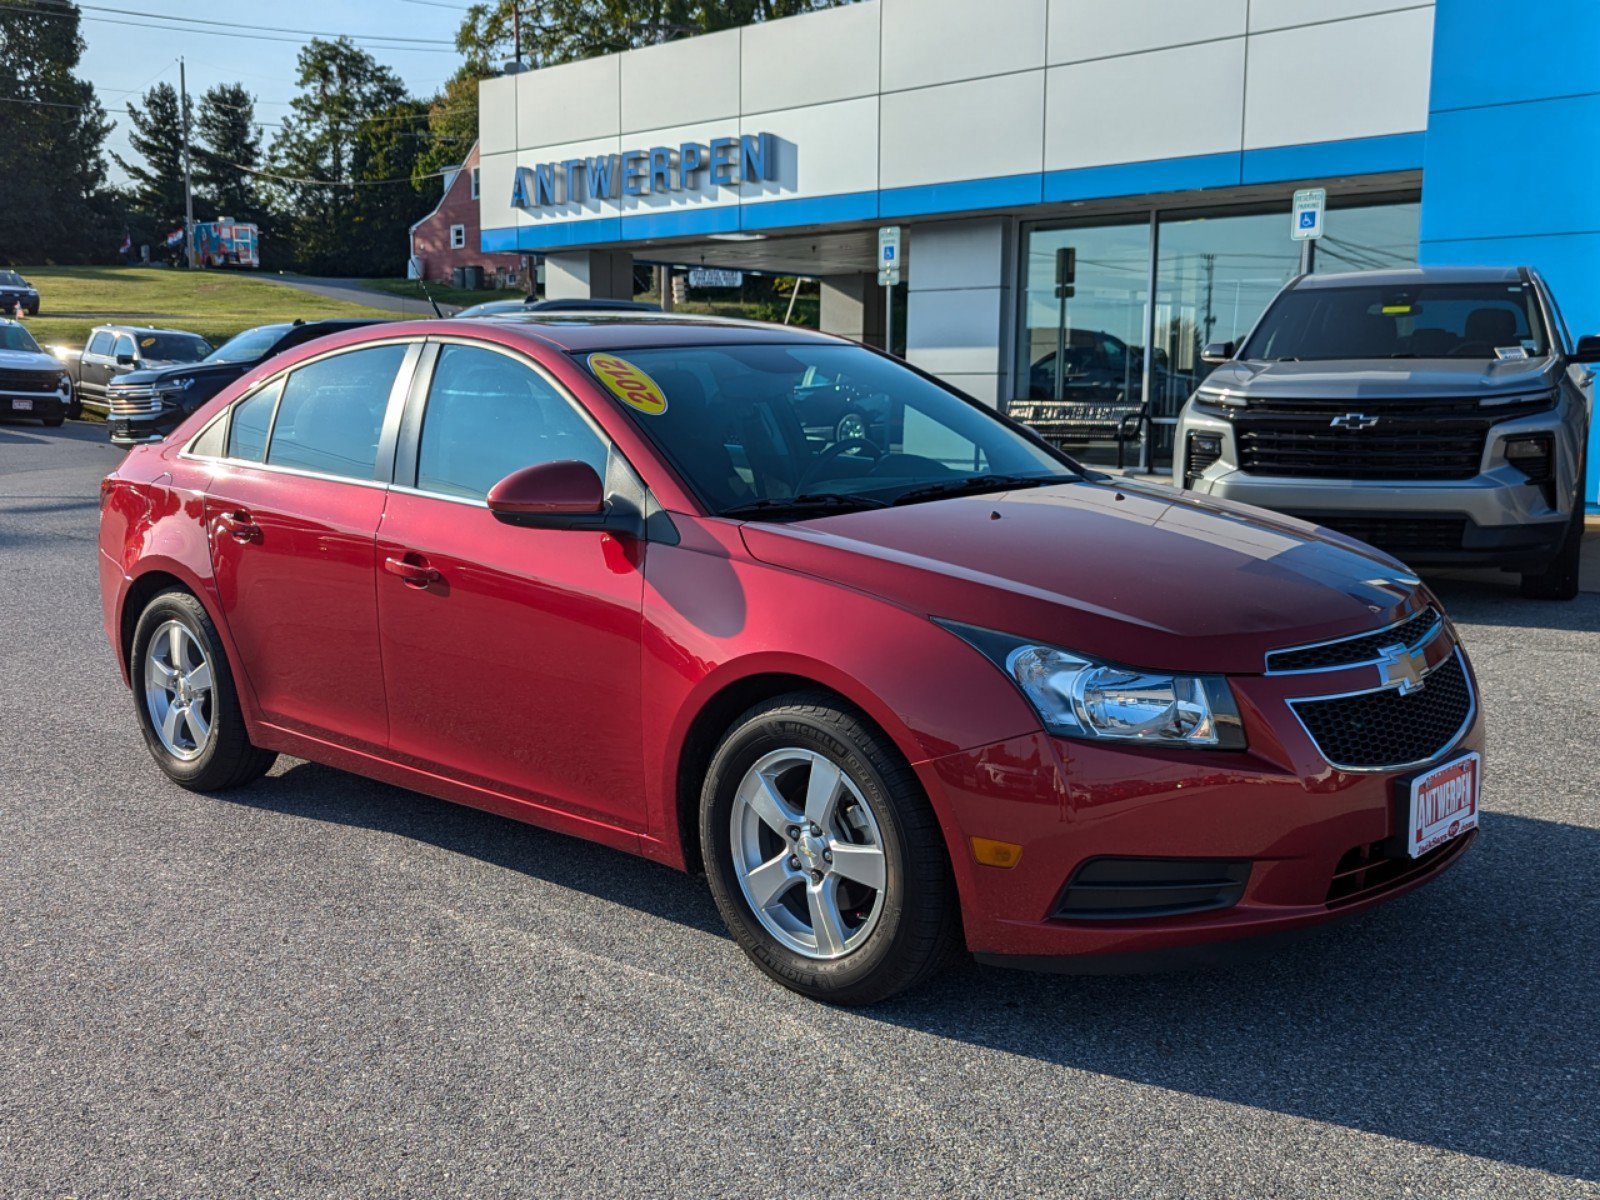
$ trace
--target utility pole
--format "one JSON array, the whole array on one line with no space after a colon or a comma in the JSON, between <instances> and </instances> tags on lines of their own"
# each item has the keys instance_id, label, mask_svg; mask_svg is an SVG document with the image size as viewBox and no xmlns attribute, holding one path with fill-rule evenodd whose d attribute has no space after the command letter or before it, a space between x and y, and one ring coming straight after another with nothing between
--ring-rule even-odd
<instances>
[{"instance_id":1,"label":"utility pole","mask_svg":"<svg viewBox=\"0 0 1600 1200\"><path fill-rule=\"evenodd\" d=\"M196 265L190 143L190 119L189 104L186 87L185 60L180 56L180 104L183 146L183 159L185 206L185 247L188 268L194 269Z\"/></svg>"}]
</instances>

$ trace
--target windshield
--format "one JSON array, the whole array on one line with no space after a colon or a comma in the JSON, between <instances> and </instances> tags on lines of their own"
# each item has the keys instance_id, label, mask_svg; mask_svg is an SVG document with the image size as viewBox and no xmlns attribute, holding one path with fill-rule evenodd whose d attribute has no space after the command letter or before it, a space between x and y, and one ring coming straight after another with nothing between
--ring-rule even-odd
<instances>
[{"instance_id":1,"label":"windshield","mask_svg":"<svg viewBox=\"0 0 1600 1200\"><path fill-rule=\"evenodd\" d=\"M894 361L858 346L819 344L747 344L626 350L578 356L683 476L711 512L721 515L785 517L932 499L951 494L1081 479L1071 463L984 411Z\"/></svg>"},{"instance_id":2,"label":"windshield","mask_svg":"<svg viewBox=\"0 0 1600 1200\"><path fill-rule=\"evenodd\" d=\"M1269 309L1241 352L1241 358L1284 361L1401 358L1496 359L1534 357L1548 354L1548 338L1532 287L1519 283L1422 284L1397 287L1369 286L1295 288L1282 294Z\"/></svg>"},{"instance_id":3,"label":"windshield","mask_svg":"<svg viewBox=\"0 0 1600 1200\"><path fill-rule=\"evenodd\" d=\"M13 271L0 271L0 285L17 287L26 286L25 282L19 274Z\"/></svg>"},{"instance_id":4,"label":"windshield","mask_svg":"<svg viewBox=\"0 0 1600 1200\"><path fill-rule=\"evenodd\" d=\"M20 325L6 324L0 326L0 349L36 353L42 353L41 349L28 331Z\"/></svg>"},{"instance_id":5,"label":"windshield","mask_svg":"<svg viewBox=\"0 0 1600 1200\"><path fill-rule=\"evenodd\" d=\"M212 350L211 344L196 335L176 333L156 333L135 331L133 335L137 341L139 358L143 361L186 363L202 361Z\"/></svg>"},{"instance_id":6,"label":"windshield","mask_svg":"<svg viewBox=\"0 0 1600 1200\"><path fill-rule=\"evenodd\" d=\"M264 357L292 326L286 323L261 326L239 333L208 355L205 361L219 363L252 362Z\"/></svg>"}]
</instances>

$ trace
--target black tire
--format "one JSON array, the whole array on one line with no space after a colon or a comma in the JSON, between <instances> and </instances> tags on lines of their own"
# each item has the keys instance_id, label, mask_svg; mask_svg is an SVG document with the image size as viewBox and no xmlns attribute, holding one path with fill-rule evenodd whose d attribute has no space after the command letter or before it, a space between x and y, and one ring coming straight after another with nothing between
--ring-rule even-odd
<instances>
[{"instance_id":1,"label":"black tire","mask_svg":"<svg viewBox=\"0 0 1600 1200\"><path fill-rule=\"evenodd\" d=\"M65 409L66 418L72 420L80 420L82 415L82 405L75 385L69 379L68 384L69 391Z\"/></svg>"},{"instance_id":2,"label":"black tire","mask_svg":"<svg viewBox=\"0 0 1600 1200\"><path fill-rule=\"evenodd\" d=\"M59 416L55 417L42 419L43 425L50 428L55 428L60 427L64 424L65 416Z\"/></svg>"},{"instance_id":3,"label":"black tire","mask_svg":"<svg viewBox=\"0 0 1600 1200\"><path fill-rule=\"evenodd\" d=\"M712 893L731 935L757 966L774 980L805 996L837 1005L863 1005L877 1002L928 980L962 948L959 914L945 843L934 813L914 773L888 740L835 697L821 692L798 692L775 698L749 710L735 722L713 757L703 786L700 807L700 839ZM885 883L879 915L865 941L839 958L824 959L801 954L784 945L761 924L745 894L735 867L731 823L737 788L753 765L770 752L793 748L822 755L848 775L870 807L883 843Z\"/></svg>"},{"instance_id":4,"label":"black tire","mask_svg":"<svg viewBox=\"0 0 1600 1200\"><path fill-rule=\"evenodd\" d=\"M141 613L133 635L130 668L137 717L148 748L159 766L174 782L193 791L218 791L246 784L265 774L276 760L276 753L252 745L241 713L231 671L215 627L202 605L189 592L173 589L156 594ZM169 751L156 730L146 697L144 678L152 633L169 621L176 621L186 628L202 648L212 668L209 734L197 757L182 759Z\"/></svg>"},{"instance_id":5,"label":"black tire","mask_svg":"<svg viewBox=\"0 0 1600 1200\"><path fill-rule=\"evenodd\" d=\"M1528 598L1558 601L1570 601L1578 596L1581 547L1585 530L1586 484L1586 465L1580 472L1572 516L1556 556L1543 572L1521 575L1521 594Z\"/></svg>"}]
</instances>

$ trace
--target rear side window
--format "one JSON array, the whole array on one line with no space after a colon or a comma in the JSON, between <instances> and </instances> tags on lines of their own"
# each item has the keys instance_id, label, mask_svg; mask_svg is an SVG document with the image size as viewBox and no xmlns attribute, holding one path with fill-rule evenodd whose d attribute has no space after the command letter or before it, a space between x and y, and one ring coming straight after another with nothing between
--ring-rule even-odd
<instances>
[{"instance_id":1,"label":"rear side window","mask_svg":"<svg viewBox=\"0 0 1600 1200\"><path fill-rule=\"evenodd\" d=\"M234 406L229 426L227 449L227 457L258 463L263 460L274 406L281 389L281 383L275 383L255 393Z\"/></svg>"},{"instance_id":2,"label":"rear side window","mask_svg":"<svg viewBox=\"0 0 1600 1200\"><path fill-rule=\"evenodd\" d=\"M94 334L87 347L88 352L99 355L106 355L110 354L114 336L109 331L99 331Z\"/></svg>"},{"instance_id":3,"label":"rear side window","mask_svg":"<svg viewBox=\"0 0 1600 1200\"><path fill-rule=\"evenodd\" d=\"M516 470L552 461L577 460L590 464L604 479L609 447L562 394L531 368L502 353L471 346L446 345L440 351L430 388L419 444L416 487L425 491L481 500L493 485Z\"/></svg>"},{"instance_id":4,"label":"rear side window","mask_svg":"<svg viewBox=\"0 0 1600 1200\"><path fill-rule=\"evenodd\" d=\"M285 382L266 463L349 478L372 479L381 427L390 392L408 348L403 343L359 349L320 360L291 372Z\"/></svg>"}]
</instances>

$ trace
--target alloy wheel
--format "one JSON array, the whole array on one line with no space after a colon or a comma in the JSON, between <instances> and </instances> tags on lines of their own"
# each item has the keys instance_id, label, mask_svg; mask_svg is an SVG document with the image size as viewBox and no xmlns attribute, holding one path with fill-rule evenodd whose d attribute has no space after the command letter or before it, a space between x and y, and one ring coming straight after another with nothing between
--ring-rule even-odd
<instances>
[{"instance_id":1,"label":"alloy wheel","mask_svg":"<svg viewBox=\"0 0 1600 1200\"><path fill-rule=\"evenodd\" d=\"M156 628L148 642L144 666L145 705L153 728L166 751L184 762L194 760L205 750L214 721L212 668L201 642L187 626L176 620L168 620Z\"/></svg>"},{"instance_id":2,"label":"alloy wheel","mask_svg":"<svg viewBox=\"0 0 1600 1200\"><path fill-rule=\"evenodd\" d=\"M731 815L731 849L736 876L746 899L762 927L787 949L811 959L837 959L857 949L869 939L882 911L886 888L886 859L879 823L860 787L836 764L821 754L796 747L770 751L749 768L735 793Z\"/></svg>"}]
</instances>

